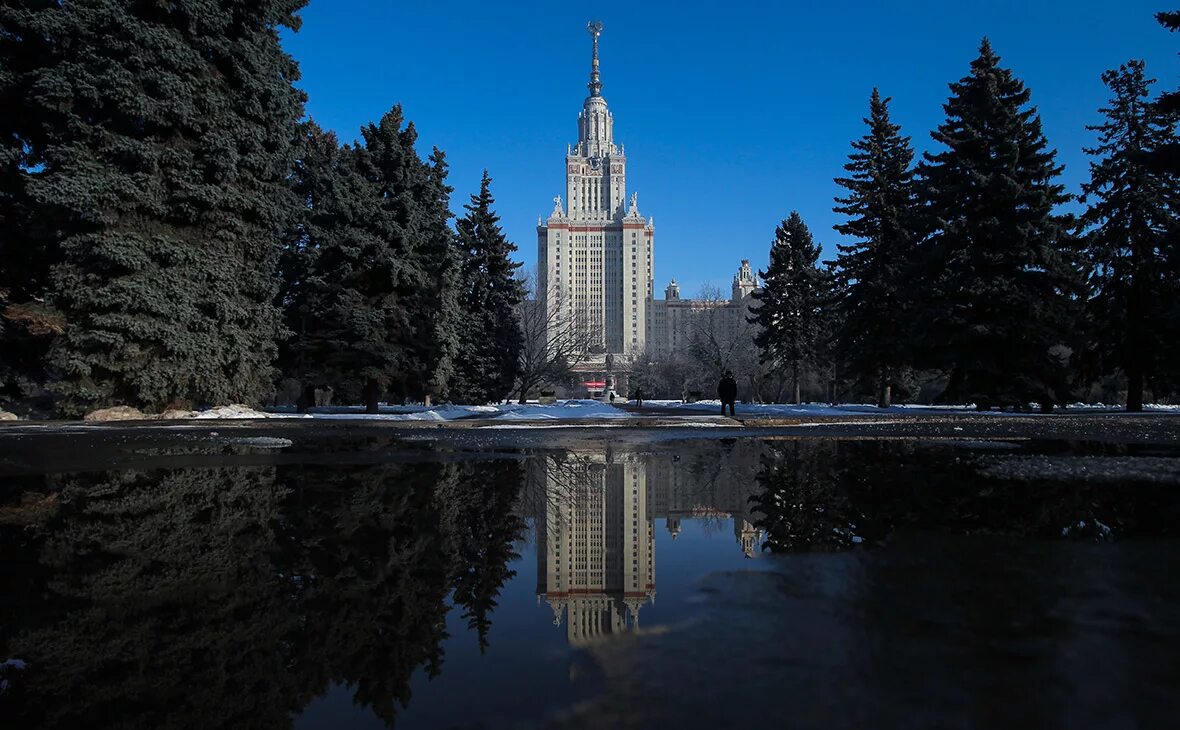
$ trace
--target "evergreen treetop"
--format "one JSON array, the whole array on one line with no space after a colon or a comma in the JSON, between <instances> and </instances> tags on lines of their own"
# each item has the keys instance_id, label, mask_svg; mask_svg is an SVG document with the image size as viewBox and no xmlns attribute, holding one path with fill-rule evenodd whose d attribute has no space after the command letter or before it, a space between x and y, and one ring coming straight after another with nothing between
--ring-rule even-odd
<instances>
[{"instance_id":1,"label":"evergreen treetop","mask_svg":"<svg viewBox=\"0 0 1180 730\"><path fill-rule=\"evenodd\" d=\"M830 284L826 272L818 267L820 246L814 242L811 233L797 212L793 211L777 228L767 270L758 272L764 283L762 288L751 295L756 302L751 305L749 321L758 325L755 342L760 348L762 362L789 369L794 382L795 400L800 399L799 380L801 370L815 363L818 340L823 329L823 308L829 299Z\"/></svg>"},{"instance_id":2,"label":"evergreen treetop","mask_svg":"<svg viewBox=\"0 0 1180 730\"><path fill-rule=\"evenodd\" d=\"M358 157L361 173L377 186L382 202L382 223L393 234L391 246L398 263L391 276L402 302L403 321L395 333L403 355L395 388L416 399L445 394L451 376L457 343L457 320L456 285L459 274L455 258L449 201L452 190L446 183L448 168L444 153L435 147L427 162L421 159L415 149L418 134L412 122L402 127L404 117L399 104L378 121L363 128L364 145Z\"/></svg>"},{"instance_id":3,"label":"evergreen treetop","mask_svg":"<svg viewBox=\"0 0 1180 730\"><path fill-rule=\"evenodd\" d=\"M1068 234L1070 219L1057 213L1055 208L1070 199L1057 179L1062 169L1044 137L1036 109L1029 105L1030 91L1004 67L985 38L968 76L950 85L951 95L944 107L947 118L931 135L944 149L926 154L920 168L922 193L932 232L921 247L922 267L918 273L931 287L921 331L927 332L926 363L953 371L944 399L975 400L979 406L995 403L1023 404L1035 400L1045 404L1066 396L1065 365L1072 350L1076 298L1081 284L1075 244Z\"/></svg>"},{"instance_id":4,"label":"evergreen treetop","mask_svg":"<svg viewBox=\"0 0 1180 730\"><path fill-rule=\"evenodd\" d=\"M341 148L333 135L312 124L305 126L304 154L296 168L294 188L305 208L302 221L290 238L286 254L284 302L295 337L285 362L289 372L305 383L330 383L347 400L363 400L373 412L382 392L392 391L401 396L423 397L431 394L431 378L441 367L439 327L453 323L453 308L447 306L450 278L455 270L449 229L445 158L436 150L431 163L422 162L414 148L417 136L412 124L405 124L401 108L396 106L379 121L362 129L364 143Z\"/></svg>"},{"instance_id":5,"label":"evergreen treetop","mask_svg":"<svg viewBox=\"0 0 1180 730\"><path fill-rule=\"evenodd\" d=\"M463 316L460 352L456 359L456 396L467 401L482 403L501 399L509 393L517 377L523 341L519 307L524 298L523 286L516 274L521 265L510 258L517 248L505 236L499 224L499 217L493 209L494 199L490 190L491 179L485 169L479 190L465 206L466 214L457 221L457 243L462 264L460 304Z\"/></svg>"},{"instance_id":6,"label":"evergreen treetop","mask_svg":"<svg viewBox=\"0 0 1180 730\"><path fill-rule=\"evenodd\" d=\"M879 403L888 405L886 391L893 373L909 362L909 344L906 338L907 315L903 308L915 241L915 196L912 165L914 154L908 138L900 134L900 127L889 119L888 101L874 88L870 100L870 115L864 121L869 130L864 137L853 142L849 161L843 168L850 174L835 181L849 192L846 197L837 198L835 211L847 217L847 221L834 227L839 233L854 238L854 243L838 246L836 277L843 294L838 299L839 318L838 345L850 375L874 384L879 391Z\"/></svg>"},{"instance_id":7,"label":"evergreen treetop","mask_svg":"<svg viewBox=\"0 0 1180 730\"><path fill-rule=\"evenodd\" d=\"M1090 310L1095 324L1091 347L1097 352L1101 373L1120 368L1128 375L1127 410L1142 410L1144 379L1169 370L1168 345L1180 337L1167 311L1180 292L1169 266L1169 252L1176 247L1168 234L1175 232L1180 213L1180 196L1176 176L1149 163L1153 154L1173 141L1179 115L1150 101L1151 79L1146 78L1144 62L1133 60L1101 76L1111 91L1110 104L1099 111L1107 118L1102 124L1086 127L1098 133L1098 145L1084 150L1097 158L1090 163L1090 181L1083 185L1084 200L1090 204L1080 221L1088 234L1085 240L1090 267Z\"/></svg>"}]
</instances>

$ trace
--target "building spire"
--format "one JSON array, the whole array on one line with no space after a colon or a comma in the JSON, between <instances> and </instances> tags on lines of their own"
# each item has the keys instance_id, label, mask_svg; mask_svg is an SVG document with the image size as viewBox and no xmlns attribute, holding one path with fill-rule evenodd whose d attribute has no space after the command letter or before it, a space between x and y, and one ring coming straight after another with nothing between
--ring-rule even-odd
<instances>
[{"instance_id":1,"label":"building spire","mask_svg":"<svg viewBox=\"0 0 1180 730\"><path fill-rule=\"evenodd\" d=\"M591 97L600 97L602 86L599 70L598 41L603 29L603 23L600 21L590 21L587 25L587 30L591 35L593 40L592 61L590 80L588 87Z\"/></svg>"}]
</instances>

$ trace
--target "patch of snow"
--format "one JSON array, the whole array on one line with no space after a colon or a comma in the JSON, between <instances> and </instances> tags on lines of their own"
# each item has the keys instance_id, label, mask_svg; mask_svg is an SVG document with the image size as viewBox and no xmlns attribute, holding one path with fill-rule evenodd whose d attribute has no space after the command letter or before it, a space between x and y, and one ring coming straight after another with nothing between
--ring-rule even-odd
<instances>
[{"instance_id":1,"label":"patch of snow","mask_svg":"<svg viewBox=\"0 0 1180 730\"><path fill-rule=\"evenodd\" d=\"M606 419L625 419L634 418L634 415L610 405L592 400L568 400L549 405L523 406L516 406L492 417L498 420L531 420Z\"/></svg>"},{"instance_id":2,"label":"patch of snow","mask_svg":"<svg viewBox=\"0 0 1180 730\"><path fill-rule=\"evenodd\" d=\"M714 422L692 421L684 421L686 422L664 423L657 424L659 427L682 428L682 427L695 428L705 428L709 427L728 428L740 428L741 424L729 422Z\"/></svg>"},{"instance_id":3,"label":"patch of snow","mask_svg":"<svg viewBox=\"0 0 1180 730\"><path fill-rule=\"evenodd\" d=\"M856 413L874 414L977 413L975 403L955 404L896 404L886 408L880 408L874 404L858 403L840 403L836 404L820 403L788 404L768 403L738 403L736 409L739 415L748 417L767 416L787 417L799 415L823 416ZM714 411L720 408L720 401L713 399L701 400L691 403L675 400L653 400L645 399L643 404L665 409L695 412ZM1065 407L1064 412L1090 411L1099 412L1123 412L1123 407L1098 403L1094 404L1074 403ZM1144 412L1180 413L1180 405L1164 404L1148 404L1144 406ZM1036 406L1031 409L1035 412L985 411L990 415L1041 415Z\"/></svg>"},{"instance_id":4,"label":"patch of snow","mask_svg":"<svg viewBox=\"0 0 1180 730\"><path fill-rule=\"evenodd\" d=\"M793 428L825 426L846 426L850 425L857 426L861 426L867 423L863 421L816 421L812 422L804 422L783 424L783 427Z\"/></svg>"},{"instance_id":5,"label":"patch of snow","mask_svg":"<svg viewBox=\"0 0 1180 730\"><path fill-rule=\"evenodd\" d=\"M623 424L568 424L546 423L522 423L511 424L497 424L486 426L482 426L480 430L491 429L551 429L574 428L618 428L623 427Z\"/></svg>"},{"instance_id":6,"label":"patch of snow","mask_svg":"<svg viewBox=\"0 0 1180 730\"><path fill-rule=\"evenodd\" d=\"M500 420L566 420L632 418L634 415L605 403L592 400L567 400L541 406L535 402L523 404L507 403L496 405L461 405L447 404L434 407L416 406L383 406L377 414L364 413L362 407L334 408L329 411L317 408L308 416L319 419L359 419L393 421L448 421L470 418L482 418Z\"/></svg>"},{"instance_id":7,"label":"patch of snow","mask_svg":"<svg viewBox=\"0 0 1180 730\"><path fill-rule=\"evenodd\" d=\"M175 418L199 420L242 419L296 418L304 418L311 417L306 414L298 414L276 413L259 411L242 404L229 404L231 405L220 406L202 411L191 411L186 414L179 412L170 413L169 416Z\"/></svg>"},{"instance_id":8,"label":"patch of snow","mask_svg":"<svg viewBox=\"0 0 1180 730\"><path fill-rule=\"evenodd\" d=\"M293 445L293 441L287 438L271 437L240 437L223 439L228 444L264 448L285 448Z\"/></svg>"}]
</instances>

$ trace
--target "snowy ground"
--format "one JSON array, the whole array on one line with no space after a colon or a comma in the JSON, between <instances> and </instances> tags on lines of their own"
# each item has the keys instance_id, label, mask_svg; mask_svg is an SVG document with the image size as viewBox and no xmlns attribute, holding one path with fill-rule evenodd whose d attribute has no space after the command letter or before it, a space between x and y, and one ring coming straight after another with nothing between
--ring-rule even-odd
<instances>
[{"instance_id":1,"label":"snowy ground","mask_svg":"<svg viewBox=\"0 0 1180 730\"><path fill-rule=\"evenodd\" d=\"M883 409L871 404L846 403L833 405L824 403L787 404L737 403L736 412L739 417L845 416L851 413L879 414L883 413L910 414L975 412L975 404L947 405L920 405L902 404ZM691 414L700 413L720 414L720 400L702 400L691 404L676 400L644 400L643 406ZM1122 407L1102 404L1087 404L1078 403L1067 406L1067 412L1123 412ZM1180 413L1180 405L1147 404L1144 410L1148 412L1165 412ZM634 405L635 401L629 401L628 405Z\"/></svg>"},{"instance_id":2,"label":"snowy ground","mask_svg":"<svg viewBox=\"0 0 1180 730\"><path fill-rule=\"evenodd\" d=\"M476 418L503 421L552 421L618 419L634 418L634 415L608 404L592 400L565 400L549 405L541 405L535 402L525 404L511 403L492 405L461 405L447 404L433 407L417 406L397 406L381 405L377 414L366 414L363 407L355 406L313 408L310 413L302 416L318 419L357 419L391 421L451 421L470 418ZM276 411L271 416L301 417L291 410Z\"/></svg>"},{"instance_id":3,"label":"snowy ground","mask_svg":"<svg viewBox=\"0 0 1180 730\"><path fill-rule=\"evenodd\" d=\"M673 400L645 400L643 408L636 408L634 401L618 401L618 406L629 406L626 410L607 403L591 400L560 400L553 404L542 405L535 402L480 405L399 406L381 405L378 414L367 414L361 406L314 407L308 414L300 414L290 407L264 411L237 404L200 411L171 411L160 416L147 416L143 418L162 420L300 419L446 422L473 419L503 422L505 427L523 423L536 427L548 422L559 423L586 421L601 422L622 419L658 419L675 421L675 425L696 425L711 426L736 425L734 421L722 419L720 401L706 400L690 403ZM754 404L738 403L735 416L740 419L819 418L827 425L836 425L830 418L837 417L896 414L925 415L975 412L972 404L943 406L921 405L896 405L886 409L867 404ZM1122 413L1120 407L1101 404L1071 404L1066 413ZM1180 405L1149 405L1144 408L1149 412L1180 414Z\"/></svg>"}]
</instances>

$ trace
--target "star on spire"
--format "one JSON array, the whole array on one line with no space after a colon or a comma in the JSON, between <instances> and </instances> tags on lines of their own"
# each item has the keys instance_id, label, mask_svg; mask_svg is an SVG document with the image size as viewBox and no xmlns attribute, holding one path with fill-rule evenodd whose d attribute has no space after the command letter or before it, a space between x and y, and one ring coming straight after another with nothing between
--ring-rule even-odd
<instances>
[{"instance_id":1,"label":"star on spire","mask_svg":"<svg viewBox=\"0 0 1180 730\"><path fill-rule=\"evenodd\" d=\"M602 83L601 84L599 69L598 41L603 29L603 23L600 21L590 21L587 25L587 30L593 38L592 57L592 66L588 88L592 97L597 97L601 96Z\"/></svg>"}]
</instances>

